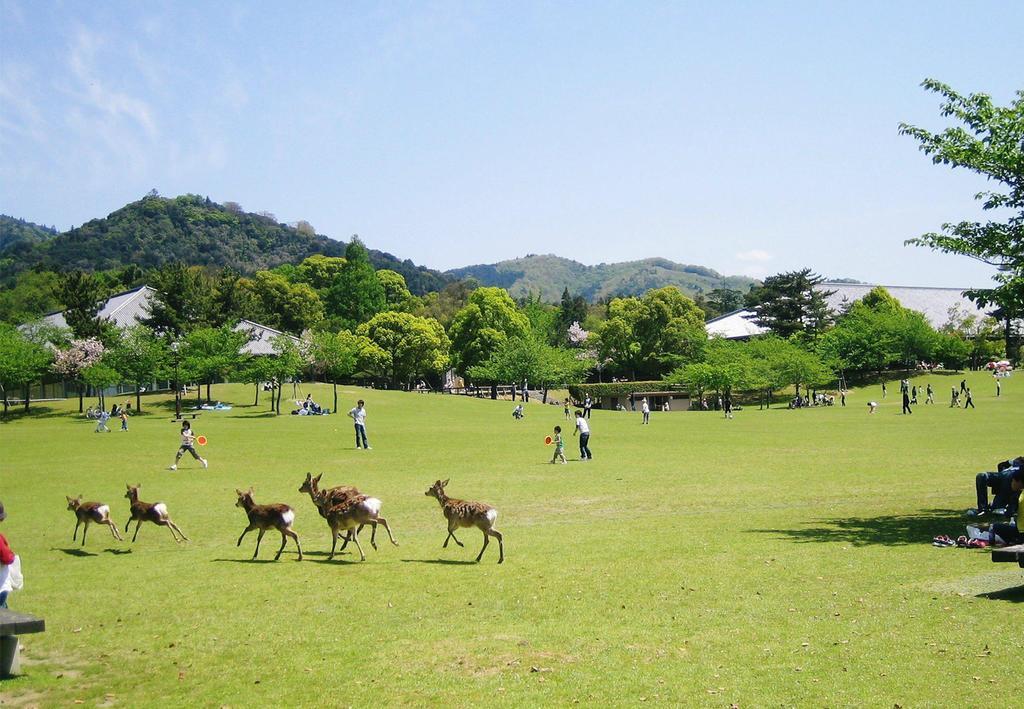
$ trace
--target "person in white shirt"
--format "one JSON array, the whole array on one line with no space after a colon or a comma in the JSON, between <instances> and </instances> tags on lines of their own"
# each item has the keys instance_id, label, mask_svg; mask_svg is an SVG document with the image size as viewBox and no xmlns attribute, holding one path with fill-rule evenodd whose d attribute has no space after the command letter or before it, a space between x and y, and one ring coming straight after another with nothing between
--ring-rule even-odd
<instances>
[{"instance_id":1,"label":"person in white shirt","mask_svg":"<svg viewBox=\"0 0 1024 709\"><path fill-rule=\"evenodd\" d=\"M590 434L589 426L581 411L576 411L576 426L574 432L574 438L579 432L579 441L581 460L592 460L592 455L588 445Z\"/></svg>"},{"instance_id":2,"label":"person in white shirt","mask_svg":"<svg viewBox=\"0 0 1024 709\"><path fill-rule=\"evenodd\" d=\"M195 436L188 421L183 421L181 431L181 443L174 462L169 468L169 470L177 470L177 465L184 453L190 453L194 459L198 460L204 468L208 468L208 461L204 458L200 457L194 448Z\"/></svg>"},{"instance_id":3,"label":"person in white shirt","mask_svg":"<svg viewBox=\"0 0 1024 709\"><path fill-rule=\"evenodd\" d=\"M366 412L363 400L359 400L356 407L350 410L348 414L354 421L356 446L357 450L361 447L367 450L371 449L368 443L365 426L366 416Z\"/></svg>"},{"instance_id":4,"label":"person in white shirt","mask_svg":"<svg viewBox=\"0 0 1024 709\"><path fill-rule=\"evenodd\" d=\"M642 424L649 424L650 407L648 401L645 396L642 401L641 409L643 417Z\"/></svg>"}]
</instances>

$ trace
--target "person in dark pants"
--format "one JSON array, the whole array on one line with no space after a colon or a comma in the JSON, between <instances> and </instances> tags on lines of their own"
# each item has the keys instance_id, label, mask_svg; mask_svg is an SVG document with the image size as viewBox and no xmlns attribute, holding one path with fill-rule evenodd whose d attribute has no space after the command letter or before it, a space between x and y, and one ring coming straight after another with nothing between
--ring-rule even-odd
<instances>
[{"instance_id":1,"label":"person in dark pants","mask_svg":"<svg viewBox=\"0 0 1024 709\"><path fill-rule=\"evenodd\" d=\"M583 411L583 416L589 419L591 416L592 404L592 400L589 394L584 398Z\"/></svg>"},{"instance_id":2,"label":"person in dark pants","mask_svg":"<svg viewBox=\"0 0 1024 709\"><path fill-rule=\"evenodd\" d=\"M592 454L588 446L590 435L590 431L589 426L581 411L576 411L576 427L573 436L579 435L579 442L581 461L592 460Z\"/></svg>"},{"instance_id":3,"label":"person in dark pants","mask_svg":"<svg viewBox=\"0 0 1024 709\"><path fill-rule=\"evenodd\" d=\"M885 399L887 394L887 387L885 382L883 381L881 386L882 392L882 398Z\"/></svg>"},{"instance_id":4,"label":"person in dark pants","mask_svg":"<svg viewBox=\"0 0 1024 709\"><path fill-rule=\"evenodd\" d=\"M1015 465L998 472L984 472L976 475L977 504L976 511L977 516L982 516L996 509L1005 508L1007 515L1014 515L1017 511L1018 502L1016 496L1012 494L1012 479L1015 473L1021 469L1021 464L1024 460L1019 458L1014 461ZM994 494L990 505L988 498L989 488Z\"/></svg>"},{"instance_id":5,"label":"person in dark pants","mask_svg":"<svg viewBox=\"0 0 1024 709\"><path fill-rule=\"evenodd\" d=\"M845 389L841 389L840 392L841 406L844 407L846 406L846 395L847 391Z\"/></svg>"},{"instance_id":6,"label":"person in dark pants","mask_svg":"<svg viewBox=\"0 0 1024 709\"><path fill-rule=\"evenodd\" d=\"M917 405L918 403L917 388L915 384L911 389L911 404Z\"/></svg>"},{"instance_id":7,"label":"person in dark pants","mask_svg":"<svg viewBox=\"0 0 1024 709\"><path fill-rule=\"evenodd\" d=\"M902 395L902 414L912 414L912 411L910 407L910 398L908 390L904 389Z\"/></svg>"},{"instance_id":8,"label":"person in dark pants","mask_svg":"<svg viewBox=\"0 0 1024 709\"><path fill-rule=\"evenodd\" d=\"M934 391L931 383L928 383L926 389L926 404L934 404Z\"/></svg>"},{"instance_id":9,"label":"person in dark pants","mask_svg":"<svg viewBox=\"0 0 1024 709\"><path fill-rule=\"evenodd\" d=\"M1019 522L1011 523L997 523L991 526L992 535L991 540L995 544L1000 540L1007 545L1024 544L1024 533L1021 529ZM1024 468L1019 468L1013 472L1011 480L1011 495L1017 496L1018 509L1024 501Z\"/></svg>"},{"instance_id":10,"label":"person in dark pants","mask_svg":"<svg viewBox=\"0 0 1024 709\"><path fill-rule=\"evenodd\" d=\"M970 388L966 388L965 398L964 409L969 408L976 408L973 402L972 394Z\"/></svg>"},{"instance_id":11,"label":"person in dark pants","mask_svg":"<svg viewBox=\"0 0 1024 709\"><path fill-rule=\"evenodd\" d=\"M966 393L967 387L966 383L966 379L963 379L960 384L960 390L959 388L960 393Z\"/></svg>"},{"instance_id":12,"label":"person in dark pants","mask_svg":"<svg viewBox=\"0 0 1024 709\"><path fill-rule=\"evenodd\" d=\"M358 400L357 406L349 411L348 414L354 421L356 449L360 449L360 443L365 451L372 449L368 444L365 425L366 419L366 412L363 400Z\"/></svg>"}]
</instances>

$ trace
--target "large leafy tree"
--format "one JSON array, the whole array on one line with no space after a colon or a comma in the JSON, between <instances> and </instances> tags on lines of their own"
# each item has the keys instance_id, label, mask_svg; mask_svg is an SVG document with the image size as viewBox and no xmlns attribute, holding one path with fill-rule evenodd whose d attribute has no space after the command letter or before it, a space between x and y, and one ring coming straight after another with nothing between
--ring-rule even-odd
<instances>
[{"instance_id":1,"label":"large leafy tree","mask_svg":"<svg viewBox=\"0 0 1024 709\"><path fill-rule=\"evenodd\" d=\"M746 306L756 312L755 323L784 338L799 334L813 337L826 329L831 321L826 299L832 292L819 290L815 287L825 281L822 277L812 273L809 268L798 271L782 273L766 278L761 286L752 286L746 297Z\"/></svg>"},{"instance_id":2,"label":"large leafy tree","mask_svg":"<svg viewBox=\"0 0 1024 709\"><path fill-rule=\"evenodd\" d=\"M437 321L402 312L387 311L378 314L357 329L357 334L367 339L367 345L360 350L359 359L364 369L390 382L392 386L409 385L414 378L442 372L448 367L450 342L442 326Z\"/></svg>"},{"instance_id":3,"label":"large leafy tree","mask_svg":"<svg viewBox=\"0 0 1024 709\"><path fill-rule=\"evenodd\" d=\"M530 321L517 308L515 303L505 289L494 287L481 287L469 294L467 305L456 314L449 329L452 346L451 351L454 366L461 372L466 372L471 367L484 361L502 343L509 338L524 337L530 330Z\"/></svg>"},{"instance_id":4,"label":"large leafy tree","mask_svg":"<svg viewBox=\"0 0 1024 709\"><path fill-rule=\"evenodd\" d=\"M906 242L944 252L963 255L997 267L994 288L972 290L967 293L980 305L997 307L1004 322L1008 357L1019 358L1018 344L1013 336L1012 321L1024 315L1024 90L1017 90L1015 99L1007 106L996 106L988 95L982 93L962 95L939 81L927 79L921 84L926 90L939 94L943 99L940 110L943 117L954 119L958 123L937 133L904 123L899 126L900 133L914 138L922 151L932 159L933 163L968 169L983 176L998 187L976 194L984 209L994 217L984 222L967 220L943 224L940 232L927 233Z\"/></svg>"},{"instance_id":5,"label":"large leafy tree","mask_svg":"<svg viewBox=\"0 0 1024 709\"><path fill-rule=\"evenodd\" d=\"M176 339L194 328L210 326L213 299L216 291L215 285L200 268L188 266L175 261L151 273L151 285L157 291L147 306L148 312L142 323L159 334Z\"/></svg>"},{"instance_id":6,"label":"large leafy tree","mask_svg":"<svg viewBox=\"0 0 1024 709\"><path fill-rule=\"evenodd\" d=\"M354 236L346 249L345 262L327 292L326 299L327 313L350 330L387 308L387 294L369 259L369 253L359 238Z\"/></svg>"},{"instance_id":7,"label":"large leafy tree","mask_svg":"<svg viewBox=\"0 0 1024 709\"><path fill-rule=\"evenodd\" d=\"M283 334L275 337L272 342L274 352L272 356L253 358L261 360L261 365L254 371L259 376L263 377L267 380L276 380L277 384L275 391L276 396L272 400L273 409L279 416L282 392L286 381L300 375L302 371L308 363L308 355L293 338Z\"/></svg>"},{"instance_id":8,"label":"large leafy tree","mask_svg":"<svg viewBox=\"0 0 1024 709\"><path fill-rule=\"evenodd\" d=\"M79 271L73 271L59 275L56 291L57 298L64 308L64 319L76 337L80 338L101 337L104 333L103 324L98 316L106 297L106 292L96 275Z\"/></svg>"},{"instance_id":9,"label":"large leafy tree","mask_svg":"<svg viewBox=\"0 0 1024 709\"><path fill-rule=\"evenodd\" d=\"M211 384L232 373L244 369L246 357L242 352L242 348L248 341L249 336L246 332L233 330L229 325L218 328L200 328L192 331L186 336L181 350L182 364L185 370L198 381L206 384L206 401L211 402Z\"/></svg>"},{"instance_id":10,"label":"large leafy tree","mask_svg":"<svg viewBox=\"0 0 1024 709\"><path fill-rule=\"evenodd\" d=\"M581 351L548 345L536 337L518 337L505 340L485 361L471 367L467 373L476 381L487 383L517 382L525 380L544 390L544 399L548 388L573 386L584 381L588 372L594 365L594 361L585 356Z\"/></svg>"},{"instance_id":11,"label":"large leafy tree","mask_svg":"<svg viewBox=\"0 0 1024 709\"><path fill-rule=\"evenodd\" d=\"M53 358L50 351L40 344L31 340L15 327L0 323L0 395L3 399L4 413L8 411L8 392L15 387L22 386L27 390L24 399L25 410L29 411L29 397L27 391L28 385L42 376Z\"/></svg>"},{"instance_id":12,"label":"large leafy tree","mask_svg":"<svg viewBox=\"0 0 1024 709\"><path fill-rule=\"evenodd\" d=\"M410 304L412 296L406 284L405 278L401 274L389 269L376 270L376 276L384 290L386 307L390 310L405 310Z\"/></svg>"},{"instance_id":13,"label":"large leafy tree","mask_svg":"<svg viewBox=\"0 0 1024 709\"><path fill-rule=\"evenodd\" d=\"M344 330L337 333L322 331L313 335L308 348L313 365L319 374L332 382L334 399L332 411L337 411L338 402L337 395L337 382L352 375L357 368L359 351L364 345L364 339Z\"/></svg>"},{"instance_id":14,"label":"large leafy tree","mask_svg":"<svg viewBox=\"0 0 1024 709\"><path fill-rule=\"evenodd\" d=\"M251 310L247 313L248 317L265 325L297 334L316 325L323 319L324 313L323 303L315 290L305 283L292 283L281 274L269 271L259 271L253 280L242 279L241 287L252 295Z\"/></svg>"},{"instance_id":15,"label":"large leafy tree","mask_svg":"<svg viewBox=\"0 0 1024 709\"><path fill-rule=\"evenodd\" d=\"M157 373L169 355L165 341L155 336L154 332L142 324L127 328L120 333L111 353L113 366L125 380L136 383L136 410L141 413L141 389L142 385L156 378Z\"/></svg>"},{"instance_id":16,"label":"large leafy tree","mask_svg":"<svg viewBox=\"0 0 1024 709\"><path fill-rule=\"evenodd\" d=\"M609 359L617 370L634 378L657 378L683 365L699 360L707 339L703 313L693 300L686 297L674 285L649 291L642 297L617 298L608 303L608 319L597 329L599 359Z\"/></svg>"}]
</instances>

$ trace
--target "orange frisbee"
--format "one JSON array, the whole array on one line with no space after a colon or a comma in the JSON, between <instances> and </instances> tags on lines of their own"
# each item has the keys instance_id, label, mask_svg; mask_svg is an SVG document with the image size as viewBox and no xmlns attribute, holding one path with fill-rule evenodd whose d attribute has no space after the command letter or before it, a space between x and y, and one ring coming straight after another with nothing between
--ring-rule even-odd
<instances>
[{"instance_id":1,"label":"orange frisbee","mask_svg":"<svg viewBox=\"0 0 1024 709\"><path fill-rule=\"evenodd\" d=\"M547 436L544 440L546 445L550 445L553 441L552 437L551 436Z\"/></svg>"},{"instance_id":2,"label":"orange frisbee","mask_svg":"<svg viewBox=\"0 0 1024 709\"><path fill-rule=\"evenodd\" d=\"M201 435L199 436L198 436L196 440L199 445L206 445L207 443L207 439L205 436Z\"/></svg>"}]
</instances>

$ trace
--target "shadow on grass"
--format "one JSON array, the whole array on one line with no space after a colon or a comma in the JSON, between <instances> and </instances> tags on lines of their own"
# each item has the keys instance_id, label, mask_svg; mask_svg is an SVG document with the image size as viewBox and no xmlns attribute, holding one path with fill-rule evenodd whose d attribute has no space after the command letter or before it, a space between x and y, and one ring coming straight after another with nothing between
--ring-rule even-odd
<instances>
[{"instance_id":1,"label":"shadow on grass","mask_svg":"<svg viewBox=\"0 0 1024 709\"><path fill-rule=\"evenodd\" d=\"M213 559L214 562L220 562L246 564L267 564L282 563L282 561L289 561L286 559L276 560L272 558L258 558L254 559L250 558L239 558L235 559L219 558L217 559Z\"/></svg>"},{"instance_id":2,"label":"shadow on grass","mask_svg":"<svg viewBox=\"0 0 1024 709\"><path fill-rule=\"evenodd\" d=\"M53 548L52 550L61 552L67 555L79 557L91 557L98 556L98 553L86 551L85 549L75 547L73 548Z\"/></svg>"},{"instance_id":3,"label":"shadow on grass","mask_svg":"<svg viewBox=\"0 0 1024 709\"><path fill-rule=\"evenodd\" d=\"M464 565L476 565L479 563L474 560L459 560L437 559L400 559L404 563L417 563L424 564L447 565L455 565L459 566Z\"/></svg>"},{"instance_id":4,"label":"shadow on grass","mask_svg":"<svg viewBox=\"0 0 1024 709\"><path fill-rule=\"evenodd\" d=\"M30 406L29 411L25 411L21 404L16 407L11 407L5 415L0 409L0 424L8 423L27 418L38 419L45 419L63 417L79 417L86 422L90 421L81 414L69 412L65 409L59 409L47 406ZM91 422L95 425L95 421Z\"/></svg>"},{"instance_id":5,"label":"shadow on grass","mask_svg":"<svg viewBox=\"0 0 1024 709\"><path fill-rule=\"evenodd\" d=\"M978 594L975 598L982 598L990 600L995 600L1006 601L1016 603L1024 603L1024 585L996 591Z\"/></svg>"},{"instance_id":6,"label":"shadow on grass","mask_svg":"<svg viewBox=\"0 0 1024 709\"><path fill-rule=\"evenodd\" d=\"M815 526L791 529L764 529L746 530L755 533L768 534L800 543L814 543L837 542L860 546L876 545L895 546L929 543L936 535L945 534L955 537L964 533L966 524L961 511L942 509L932 509L906 515L889 515L877 517L855 517L815 520Z\"/></svg>"}]
</instances>

